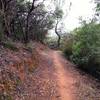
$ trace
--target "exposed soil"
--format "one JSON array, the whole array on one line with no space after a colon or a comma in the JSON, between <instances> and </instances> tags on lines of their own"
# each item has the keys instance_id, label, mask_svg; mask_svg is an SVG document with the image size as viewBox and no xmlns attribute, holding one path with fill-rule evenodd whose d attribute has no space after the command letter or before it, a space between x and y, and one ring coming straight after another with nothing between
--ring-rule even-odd
<instances>
[{"instance_id":1,"label":"exposed soil","mask_svg":"<svg viewBox=\"0 0 100 100\"><path fill-rule=\"evenodd\" d=\"M100 100L100 84L96 79L91 76L86 74L86 73L79 70L72 64L68 61L62 56L61 52L57 51L49 50L46 52L41 52L41 53L43 57L43 58L47 59L47 61L43 63L48 65L46 66L44 65L44 73L46 73L47 71L45 70L47 67L48 71L47 76L46 74L46 76L50 78L48 79L52 79L52 81L54 81L56 91L56 96L54 96L55 98L49 100L57 100L55 99L60 100ZM53 63L48 63L51 62ZM45 100L47 100L46 98Z\"/></svg>"},{"instance_id":2,"label":"exposed soil","mask_svg":"<svg viewBox=\"0 0 100 100\"><path fill-rule=\"evenodd\" d=\"M65 59L61 53L62 52L56 51L54 51L47 48L44 47L46 46L41 46L40 44L36 44L37 47L36 52L34 50L34 54L33 54L25 49L24 49L19 52L15 52L3 49L0 50L4 52L1 52L0 59L0 100L100 100L100 82L91 76L79 70L71 63ZM34 58L32 55L36 55L38 56ZM35 62L39 62L35 64L33 64L33 63ZM6 59L6 60L4 59L5 57Z\"/></svg>"}]
</instances>

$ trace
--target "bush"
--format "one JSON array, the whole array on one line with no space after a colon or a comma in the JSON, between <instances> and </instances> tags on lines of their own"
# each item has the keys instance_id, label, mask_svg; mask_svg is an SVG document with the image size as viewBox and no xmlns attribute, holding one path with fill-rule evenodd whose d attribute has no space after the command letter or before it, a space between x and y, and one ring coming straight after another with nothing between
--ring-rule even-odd
<instances>
[{"instance_id":1,"label":"bush","mask_svg":"<svg viewBox=\"0 0 100 100\"><path fill-rule=\"evenodd\" d=\"M70 59L70 55L72 55L72 47L74 39L75 38L73 34L66 34L62 37L61 48L61 49L64 53L67 58Z\"/></svg>"},{"instance_id":2,"label":"bush","mask_svg":"<svg viewBox=\"0 0 100 100\"><path fill-rule=\"evenodd\" d=\"M82 25L82 27L78 28L73 31L74 35L75 38L69 42L73 43L70 46L70 43L68 47L68 45L69 41L67 44L67 46L65 46L64 51L65 55L66 53L69 59L70 58L71 61L74 62L74 63L82 68L92 70L100 70L100 24L95 24L97 23L92 22L88 24L85 21ZM68 48L70 47L71 49Z\"/></svg>"},{"instance_id":3,"label":"bush","mask_svg":"<svg viewBox=\"0 0 100 100\"><path fill-rule=\"evenodd\" d=\"M7 43L3 43L3 45L4 47L14 51L18 51L18 48L15 46L13 46L15 45L9 42Z\"/></svg>"}]
</instances>

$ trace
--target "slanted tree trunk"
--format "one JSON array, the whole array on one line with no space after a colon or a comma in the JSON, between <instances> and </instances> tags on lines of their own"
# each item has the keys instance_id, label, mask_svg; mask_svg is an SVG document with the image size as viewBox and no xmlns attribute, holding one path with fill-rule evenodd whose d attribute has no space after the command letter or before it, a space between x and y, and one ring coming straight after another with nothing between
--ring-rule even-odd
<instances>
[{"instance_id":1,"label":"slanted tree trunk","mask_svg":"<svg viewBox=\"0 0 100 100\"><path fill-rule=\"evenodd\" d=\"M55 32L58 37L57 43L58 49L60 46L61 37L57 30L58 28L59 20L57 18L57 22L55 28Z\"/></svg>"}]
</instances>

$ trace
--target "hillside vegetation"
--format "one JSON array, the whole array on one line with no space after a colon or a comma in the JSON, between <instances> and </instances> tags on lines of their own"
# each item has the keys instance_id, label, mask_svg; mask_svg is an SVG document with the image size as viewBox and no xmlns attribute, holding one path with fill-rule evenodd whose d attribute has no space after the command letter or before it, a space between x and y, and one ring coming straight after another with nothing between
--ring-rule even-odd
<instances>
[{"instance_id":1,"label":"hillside vegetation","mask_svg":"<svg viewBox=\"0 0 100 100\"><path fill-rule=\"evenodd\" d=\"M77 28L73 31L72 32L69 36L67 35L65 36L63 41L65 41L61 44L63 45L63 50L68 59L72 61L74 63L81 68L86 69L84 70L89 70L94 73L97 71L99 74L100 68L100 24L96 24L95 22L86 23L85 21L83 22L81 27Z\"/></svg>"}]
</instances>

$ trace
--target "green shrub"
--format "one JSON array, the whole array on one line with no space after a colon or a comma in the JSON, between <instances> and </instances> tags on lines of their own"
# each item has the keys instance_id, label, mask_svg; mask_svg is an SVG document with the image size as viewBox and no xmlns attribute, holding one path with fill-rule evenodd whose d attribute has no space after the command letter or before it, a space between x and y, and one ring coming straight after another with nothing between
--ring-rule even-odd
<instances>
[{"instance_id":1,"label":"green shrub","mask_svg":"<svg viewBox=\"0 0 100 100\"><path fill-rule=\"evenodd\" d=\"M6 48L10 49L14 51L18 51L18 49L15 45L14 47L14 44L7 42L9 43L3 43L3 46Z\"/></svg>"},{"instance_id":2,"label":"green shrub","mask_svg":"<svg viewBox=\"0 0 100 100\"><path fill-rule=\"evenodd\" d=\"M80 66L82 66L88 69L88 67L90 67L91 65L91 69L93 65L93 67L98 67L94 65L99 65L100 63L99 58L100 60L100 25L98 24L94 24L96 23L92 22L88 24L86 23L84 23L82 27L75 30L76 40L74 41L72 53L71 60L76 64Z\"/></svg>"},{"instance_id":3,"label":"green shrub","mask_svg":"<svg viewBox=\"0 0 100 100\"><path fill-rule=\"evenodd\" d=\"M70 55L72 55L72 50L73 42L75 38L73 34L65 34L62 38L61 45L61 49L67 58L70 59Z\"/></svg>"},{"instance_id":4,"label":"green shrub","mask_svg":"<svg viewBox=\"0 0 100 100\"><path fill-rule=\"evenodd\" d=\"M81 27L80 27L76 29L72 32L73 34L74 35L70 38L67 37L70 35L67 35L63 41L63 48L62 46L65 55L66 55L68 59L69 59L73 62L78 66L81 68L92 70L99 70L100 72L100 24L96 24L95 22L91 22L87 24L88 23L84 22Z\"/></svg>"},{"instance_id":5,"label":"green shrub","mask_svg":"<svg viewBox=\"0 0 100 100\"><path fill-rule=\"evenodd\" d=\"M13 96L9 96L11 95L1 93L0 96L0 100L13 100L12 97Z\"/></svg>"}]
</instances>

